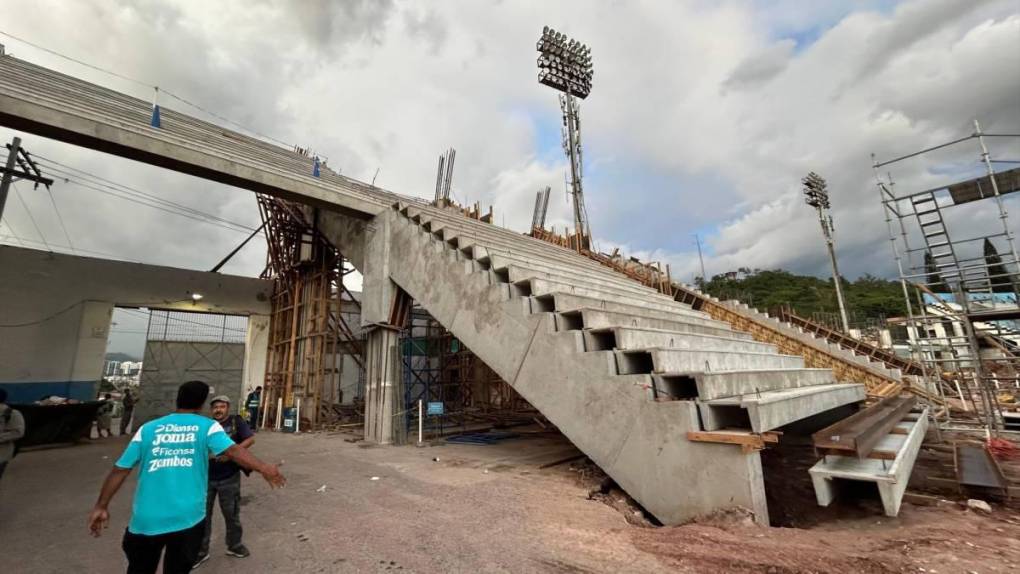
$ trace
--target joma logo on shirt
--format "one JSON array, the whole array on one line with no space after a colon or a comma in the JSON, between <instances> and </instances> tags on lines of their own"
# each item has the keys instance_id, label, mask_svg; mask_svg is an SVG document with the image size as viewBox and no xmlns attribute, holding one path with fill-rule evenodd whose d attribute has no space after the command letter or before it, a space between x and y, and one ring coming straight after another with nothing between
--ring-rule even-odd
<instances>
[{"instance_id":1,"label":"joma logo on shirt","mask_svg":"<svg viewBox=\"0 0 1020 574\"><path fill-rule=\"evenodd\" d=\"M168 443L192 443L196 441L196 436L194 432L189 432L185 433L156 434L156 435L152 444L157 445Z\"/></svg>"}]
</instances>

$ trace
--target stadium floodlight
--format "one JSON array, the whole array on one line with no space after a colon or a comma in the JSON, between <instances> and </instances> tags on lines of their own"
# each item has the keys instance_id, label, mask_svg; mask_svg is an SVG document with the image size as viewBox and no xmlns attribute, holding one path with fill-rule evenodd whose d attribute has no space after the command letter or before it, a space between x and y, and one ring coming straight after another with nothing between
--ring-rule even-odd
<instances>
[{"instance_id":1,"label":"stadium floodlight","mask_svg":"<svg viewBox=\"0 0 1020 574\"><path fill-rule=\"evenodd\" d=\"M537 61L539 71L538 78L540 83L561 92L560 103L563 114L563 146L570 162L570 192L573 200L575 233L578 238L578 249L590 247L590 231L587 214L584 206L582 184L582 155L578 104L574 98L585 99L591 91L593 71L589 47L545 25L536 46L539 55Z\"/></svg>"},{"instance_id":2,"label":"stadium floodlight","mask_svg":"<svg viewBox=\"0 0 1020 574\"><path fill-rule=\"evenodd\" d=\"M829 209L830 205L826 181L820 176L814 172L810 172L806 177L802 179L803 189L806 203L813 207L824 209Z\"/></svg>"},{"instance_id":3,"label":"stadium floodlight","mask_svg":"<svg viewBox=\"0 0 1020 574\"><path fill-rule=\"evenodd\" d=\"M802 181L805 201L808 205L814 207L817 211L830 258L836 294L844 332L849 335L849 325L834 246L834 229L832 217L827 213L830 208L829 194L826 181L821 176L814 172L810 172Z\"/></svg>"},{"instance_id":4,"label":"stadium floodlight","mask_svg":"<svg viewBox=\"0 0 1020 574\"><path fill-rule=\"evenodd\" d=\"M546 26L536 46L538 52L539 82L566 94L583 99L587 97L591 90L593 71L589 47Z\"/></svg>"}]
</instances>

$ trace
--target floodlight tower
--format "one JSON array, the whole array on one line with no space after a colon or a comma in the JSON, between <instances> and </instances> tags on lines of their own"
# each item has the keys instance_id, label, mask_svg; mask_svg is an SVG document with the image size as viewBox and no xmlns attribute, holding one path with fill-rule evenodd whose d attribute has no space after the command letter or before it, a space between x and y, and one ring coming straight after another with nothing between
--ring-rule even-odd
<instances>
[{"instance_id":1,"label":"floodlight tower","mask_svg":"<svg viewBox=\"0 0 1020 574\"><path fill-rule=\"evenodd\" d=\"M570 191L573 201L575 232L579 238L579 247L590 248L590 229L583 198L582 181L582 152L578 102L576 98L585 99L590 92L593 73L590 48L546 26L536 46L538 53L539 83L553 88L562 93L559 97L563 118L563 146L570 162Z\"/></svg>"},{"instance_id":2,"label":"floodlight tower","mask_svg":"<svg viewBox=\"0 0 1020 574\"><path fill-rule=\"evenodd\" d=\"M849 326L834 247L834 241L833 237L834 229L832 218L828 213L830 205L826 181L816 173L810 172L802 181L805 200L808 205L816 208L830 257L837 298L844 332L849 335Z\"/></svg>"}]
</instances>

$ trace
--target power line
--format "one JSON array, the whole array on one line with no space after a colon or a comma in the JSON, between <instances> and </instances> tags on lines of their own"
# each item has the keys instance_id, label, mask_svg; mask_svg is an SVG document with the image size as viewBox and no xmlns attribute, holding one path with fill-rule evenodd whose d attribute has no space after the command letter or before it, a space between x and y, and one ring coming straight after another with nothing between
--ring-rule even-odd
<instances>
[{"instance_id":1,"label":"power line","mask_svg":"<svg viewBox=\"0 0 1020 574\"><path fill-rule=\"evenodd\" d=\"M249 232L254 230L254 227L234 222L206 212L165 199L156 195L145 192L129 186L66 164L57 161L43 156L36 155L34 156L58 167L57 168L50 167L59 171L68 170L79 173L79 177L90 178L98 181L98 184L104 184L136 194L151 200L207 217L221 222L241 228Z\"/></svg>"},{"instance_id":2,"label":"power line","mask_svg":"<svg viewBox=\"0 0 1020 574\"><path fill-rule=\"evenodd\" d=\"M65 182L138 204L197 221L212 224L235 232L246 233L253 233L257 228L223 218L208 212L173 202L85 171L39 156L35 156L44 160L47 169Z\"/></svg>"},{"instance_id":3,"label":"power line","mask_svg":"<svg viewBox=\"0 0 1020 574\"><path fill-rule=\"evenodd\" d=\"M52 193L52 189L47 186L47 192L61 228L68 242L68 245L73 252L76 251L63 219L58 209Z\"/></svg>"},{"instance_id":4,"label":"power line","mask_svg":"<svg viewBox=\"0 0 1020 574\"><path fill-rule=\"evenodd\" d=\"M232 230L250 233L257 228L233 221L210 213L165 199L153 194L145 192L121 183L116 182L71 166L66 165L51 159L36 155L46 166L48 170L54 172L68 183L72 183L131 201L159 209L166 208L182 212L177 214L194 219L205 220L210 223L237 228ZM128 198L117 194L127 194L135 198ZM105 188L99 190L95 186Z\"/></svg>"},{"instance_id":5,"label":"power line","mask_svg":"<svg viewBox=\"0 0 1020 574\"><path fill-rule=\"evenodd\" d=\"M19 236L19 234L13 228L8 218L3 217L0 222L6 224L9 231L8 237L13 237L20 244L25 248L25 244Z\"/></svg>"},{"instance_id":6,"label":"power line","mask_svg":"<svg viewBox=\"0 0 1020 574\"><path fill-rule=\"evenodd\" d=\"M86 254L101 256L105 258L111 258L114 260L126 261L134 263L143 263L139 261L122 255L107 252L85 249L78 247L75 253L70 253L75 255ZM21 237L13 233L13 229L11 229L12 233L11 237L13 237L18 240L22 247L31 248L28 244L41 245L45 245L41 242ZM69 250L70 246L55 244L47 244L49 251L56 253L67 253L54 249L54 247Z\"/></svg>"},{"instance_id":7,"label":"power line","mask_svg":"<svg viewBox=\"0 0 1020 574\"><path fill-rule=\"evenodd\" d=\"M37 320L22 323L0 324L0 328L17 328L35 325L43 323L63 314L73 309L84 302L86 300L80 300L54 313Z\"/></svg>"},{"instance_id":8,"label":"power line","mask_svg":"<svg viewBox=\"0 0 1020 574\"><path fill-rule=\"evenodd\" d=\"M5 31L0 30L0 34L9 38L50 54L92 69L136 84L165 94L186 105L190 106L222 121L229 123L261 138L291 149L293 145L264 134L205 108L171 92L154 85L83 61L66 55L11 34Z\"/></svg>"},{"instance_id":9,"label":"power line","mask_svg":"<svg viewBox=\"0 0 1020 574\"><path fill-rule=\"evenodd\" d=\"M43 244L46 245L47 250L52 251L47 242L42 232L30 210L26 202L24 201L16 184L12 183L13 187L17 198L25 210L30 220L42 241Z\"/></svg>"}]
</instances>

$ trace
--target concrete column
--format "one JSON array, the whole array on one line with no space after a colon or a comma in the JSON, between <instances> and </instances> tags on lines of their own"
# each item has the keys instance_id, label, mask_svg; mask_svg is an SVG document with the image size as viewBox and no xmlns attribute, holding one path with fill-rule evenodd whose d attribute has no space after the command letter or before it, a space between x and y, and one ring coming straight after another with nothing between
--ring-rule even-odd
<instances>
[{"instance_id":1,"label":"concrete column","mask_svg":"<svg viewBox=\"0 0 1020 574\"><path fill-rule=\"evenodd\" d=\"M378 325L367 332L365 349L366 371L365 410L365 439L380 444L389 444L400 442L399 423L404 419L398 415L402 403L399 338L399 331L389 326Z\"/></svg>"},{"instance_id":2,"label":"concrete column","mask_svg":"<svg viewBox=\"0 0 1020 574\"><path fill-rule=\"evenodd\" d=\"M242 382L241 396L236 398L238 407L241 406L248 393L258 386L263 386L267 364L270 316L265 315L251 315L249 318L245 346L245 353Z\"/></svg>"}]
</instances>

